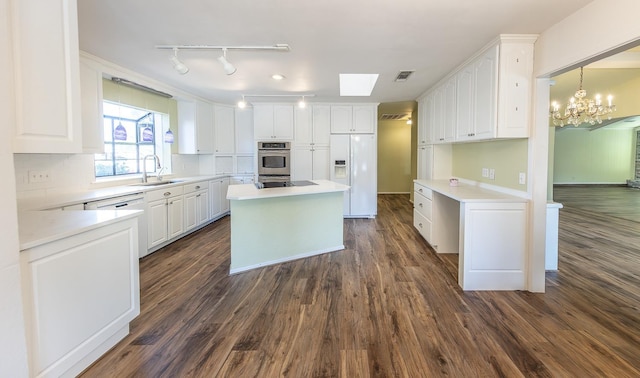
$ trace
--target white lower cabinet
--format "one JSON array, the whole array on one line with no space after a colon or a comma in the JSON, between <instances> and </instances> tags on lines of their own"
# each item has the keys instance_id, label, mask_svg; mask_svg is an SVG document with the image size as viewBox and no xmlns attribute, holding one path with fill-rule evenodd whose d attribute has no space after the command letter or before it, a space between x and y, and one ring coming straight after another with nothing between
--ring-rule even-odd
<instances>
[{"instance_id":1,"label":"white lower cabinet","mask_svg":"<svg viewBox=\"0 0 640 378\"><path fill-rule=\"evenodd\" d=\"M228 187L230 182L228 177L216 179L209 181L210 207L210 216L212 219L229 212L229 202L226 198L227 192Z\"/></svg>"},{"instance_id":2,"label":"white lower cabinet","mask_svg":"<svg viewBox=\"0 0 640 378\"><path fill-rule=\"evenodd\" d=\"M148 245L149 249L159 246L171 239L180 235L184 232L184 211L183 186L177 186L169 188L150 191L145 194L145 199L147 203Z\"/></svg>"},{"instance_id":3,"label":"white lower cabinet","mask_svg":"<svg viewBox=\"0 0 640 378\"><path fill-rule=\"evenodd\" d=\"M140 313L138 251L138 222L136 218L129 218L21 251L20 255L24 298L27 335L29 346L30 375L36 377L72 377L78 374L129 333L129 322Z\"/></svg>"},{"instance_id":4,"label":"white lower cabinet","mask_svg":"<svg viewBox=\"0 0 640 378\"><path fill-rule=\"evenodd\" d=\"M525 260L527 245L527 200L498 192L461 183L455 187L450 187L448 180L417 180L414 184L414 226L420 234L433 248L437 253L452 253L459 254L458 282L463 290L524 290L526 285Z\"/></svg>"},{"instance_id":5,"label":"white lower cabinet","mask_svg":"<svg viewBox=\"0 0 640 378\"><path fill-rule=\"evenodd\" d=\"M292 170L291 172L292 180L330 180L330 152L329 147L307 146L300 146L302 147L297 147L292 150Z\"/></svg>"},{"instance_id":6,"label":"white lower cabinet","mask_svg":"<svg viewBox=\"0 0 640 378\"><path fill-rule=\"evenodd\" d=\"M184 185L184 231L187 232L207 223L209 219L209 187L208 182L204 181L186 185Z\"/></svg>"}]
</instances>

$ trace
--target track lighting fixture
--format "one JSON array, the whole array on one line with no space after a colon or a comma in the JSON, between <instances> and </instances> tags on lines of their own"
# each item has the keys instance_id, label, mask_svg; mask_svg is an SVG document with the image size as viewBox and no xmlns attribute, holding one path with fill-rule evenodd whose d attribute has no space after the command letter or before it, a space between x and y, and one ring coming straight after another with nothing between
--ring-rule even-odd
<instances>
[{"instance_id":1,"label":"track lighting fixture","mask_svg":"<svg viewBox=\"0 0 640 378\"><path fill-rule=\"evenodd\" d=\"M223 54L222 56L218 57L218 61L222 64L226 74L231 75L235 73L236 69L232 64L227 61L226 56L227 49L223 48L222 50Z\"/></svg>"},{"instance_id":2,"label":"track lighting fixture","mask_svg":"<svg viewBox=\"0 0 640 378\"><path fill-rule=\"evenodd\" d=\"M173 54L170 58L171 61L175 70L179 73L183 75L189 72L189 68L183 63L179 60L177 56L178 52L178 48L173 48Z\"/></svg>"},{"instance_id":3,"label":"track lighting fixture","mask_svg":"<svg viewBox=\"0 0 640 378\"><path fill-rule=\"evenodd\" d=\"M171 49L174 53L170 58L176 71L182 74L186 74L190 69L180 61L178 60L177 55L178 50L222 50L222 55L216 59L222 64L226 74L231 75L235 73L236 69L232 64L227 61L226 56L227 50L261 50L281 52L288 52L290 49L288 44L274 44L276 45L258 46L226 46L204 45L156 45L156 49Z\"/></svg>"}]
</instances>

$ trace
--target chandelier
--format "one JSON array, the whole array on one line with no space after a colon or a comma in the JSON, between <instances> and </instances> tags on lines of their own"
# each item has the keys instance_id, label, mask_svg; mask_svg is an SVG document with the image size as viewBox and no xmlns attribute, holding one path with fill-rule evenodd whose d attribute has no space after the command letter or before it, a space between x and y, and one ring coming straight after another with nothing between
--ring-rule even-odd
<instances>
[{"instance_id":1,"label":"chandelier","mask_svg":"<svg viewBox=\"0 0 640 378\"><path fill-rule=\"evenodd\" d=\"M596 94L595 99L586 99L586 90L582 89L583 77L583 67L580 67L580 81L579 88L566 106L564 113L560 112L560 106L556 101L552 102L550 112L550 118L552 118L554 125L562 127L566 124L577 126L585 122L593 125L602 123L602 116L607 115L607 119L611 119L611 113L615 111L616 107L612 103L612 95L607 96L608 105L603 105L600 94Z\"/></svg>"}]
</instances>

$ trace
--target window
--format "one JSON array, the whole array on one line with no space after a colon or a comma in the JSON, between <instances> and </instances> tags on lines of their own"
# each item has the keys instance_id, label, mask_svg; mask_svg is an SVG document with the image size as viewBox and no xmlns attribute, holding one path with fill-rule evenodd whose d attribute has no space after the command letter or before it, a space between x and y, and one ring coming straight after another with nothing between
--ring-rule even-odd
<instances>
[{"instance_id":1,"label":"window","mask_svg":"<svg viewBox=\"0 0 640 378\"><path fill-rule=\"evenodd\" d=\"M163 140L165 125L168 119L167 115L124 105L105 101L103 105L104 145L104 153L95 155L95 178L124 175L139 174L143 172L143 158L148 155L158 155L163 163L168 160L163 158L164 152ZM147 173L156 172L157 168L152 159L147 159ZM165 173L169 173L167 164L162 164Z\"/></svg>"}]
</instances>

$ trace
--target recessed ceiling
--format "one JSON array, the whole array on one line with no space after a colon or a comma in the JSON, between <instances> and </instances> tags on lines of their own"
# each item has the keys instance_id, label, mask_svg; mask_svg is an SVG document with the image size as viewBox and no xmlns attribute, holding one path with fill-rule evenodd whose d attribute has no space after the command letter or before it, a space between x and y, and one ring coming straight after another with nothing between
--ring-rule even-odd
<instances>
[{"instance_id":1,"label":"recessed ceiling","mask_svg":"<svg viewBox=\"0 0 640 378\"><path fill-rule=\"evenodd\" d=\"M487 0L480 2L465 0L448 0L346 1L330 0L313 2L296 0L226 1L194 0L188 2L136 0L81 0L78 5L81 50L179 89L217 102L235 104L243 93L279 94L316 93L315 102L395 102L413 100L458 65L501 33L540 33L590 2L592 0ZM171 52L156 49L155 45L271 45L277 43L289 44L290 52L244 51L227 51L227 59L238 71L227 76L217 60L219 52L193 51L180 51L180 59L191 70L183 76L174 70L169 59ZM339 98L338 73L380 73L372 97ZM396 75L407 68L415 71L407 82L394 82ZM285 75L287 80L273 81L270 76L275 72Z\"/></svg>"}]
</instances>

